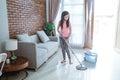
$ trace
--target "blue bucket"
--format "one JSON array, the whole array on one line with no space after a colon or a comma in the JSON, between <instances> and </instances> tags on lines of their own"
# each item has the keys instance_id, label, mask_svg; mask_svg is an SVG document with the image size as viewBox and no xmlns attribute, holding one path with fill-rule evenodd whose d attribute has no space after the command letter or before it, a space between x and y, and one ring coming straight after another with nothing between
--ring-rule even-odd
<instances>
[{"instance_id":1,"label":"blue bucket","mask_svg":"<svg viewBox=\"0 0 120 80\"><path fill-rule=\"evenodd\" d=\"M97 61L97 54L93 52L89 51L86 51L85 54L85 58L84 56L85 61L87 61L92 63L96 63Z\"/></svg>"}]
</instances>

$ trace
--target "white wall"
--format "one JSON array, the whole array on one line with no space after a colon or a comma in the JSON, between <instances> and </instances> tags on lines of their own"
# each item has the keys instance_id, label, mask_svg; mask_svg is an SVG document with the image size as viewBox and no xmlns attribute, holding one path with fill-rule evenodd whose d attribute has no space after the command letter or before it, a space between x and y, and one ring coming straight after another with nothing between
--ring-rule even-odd
<instances>
[{"instance_id":1,"label":"white wall","mask_svg":"<svg viewBox=\"0 0 120 80\"><path fill-rule=\"evenodd\" d=\"M4 52L5 48L4 49L4 44L6 39L9 39L9 35L8 26L8 20L7 11L6 0L0 0L0 52Z\"/></svg>"}]
</instances>

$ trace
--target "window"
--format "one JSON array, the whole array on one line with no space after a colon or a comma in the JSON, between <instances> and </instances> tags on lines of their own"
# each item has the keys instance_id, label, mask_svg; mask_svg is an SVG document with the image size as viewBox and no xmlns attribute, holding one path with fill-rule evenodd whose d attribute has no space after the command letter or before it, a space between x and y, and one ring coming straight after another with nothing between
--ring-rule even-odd
<instances>
[{"instance_id":1,"label":"window","mask_svg":"<svg viewBox=\"0 0 120 80\"><path fill-rule=\"evenodd\" d=\"M72 32L71 37L69 42L70 44L71 45L76 48L83 47L84 41L84 24L85 26L84 21L84 0L73 0L75 1L69 0L61 0L61 3L60 8L58 14L58 18L57 16L56 20L60 20L61 15L62 11L66 11L65 10L69 12L70 14L70 19L72 26Z\"/></svg>"}]
</instances>

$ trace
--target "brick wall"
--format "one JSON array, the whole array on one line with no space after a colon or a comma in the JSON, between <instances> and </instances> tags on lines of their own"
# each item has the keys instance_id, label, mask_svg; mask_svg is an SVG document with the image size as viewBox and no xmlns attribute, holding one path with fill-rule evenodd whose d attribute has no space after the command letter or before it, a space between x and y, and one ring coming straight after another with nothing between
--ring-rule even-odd
<instances>
[{"instance_id":1,"label":"brick wall","mask_svg":"<svg viewBox=\"0 0 120 80\"><path fill-rule=\"evenodd\" d=\"M45 16L46 18L45 12L46 14L45 9L45 0L7 0L8 17L9 30L10 38L15 38L17 34L27 33L28 32L30 34L34 34L37 30L41 30L43 25L45 22Z\"/></svg>"}]
</instances>

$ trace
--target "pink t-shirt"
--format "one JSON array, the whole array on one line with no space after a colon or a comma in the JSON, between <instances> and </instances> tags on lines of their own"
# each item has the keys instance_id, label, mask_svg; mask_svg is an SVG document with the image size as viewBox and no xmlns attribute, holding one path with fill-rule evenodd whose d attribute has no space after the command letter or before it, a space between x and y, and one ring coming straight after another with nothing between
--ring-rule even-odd
<instances>
[{"instance_id":1,"label":"pink t-shirt","mask_svg":"<svg viewBox=\"0 0 120 80\"><path fill-rule=\"evenodd\" d=\"M69 26L68 28L65 22L63 25L63 29L62 27L60 34L61 32L62 36L67 37L69 36L69 31L70 33L69 28Z\"/></svg>"}]
</instances>

